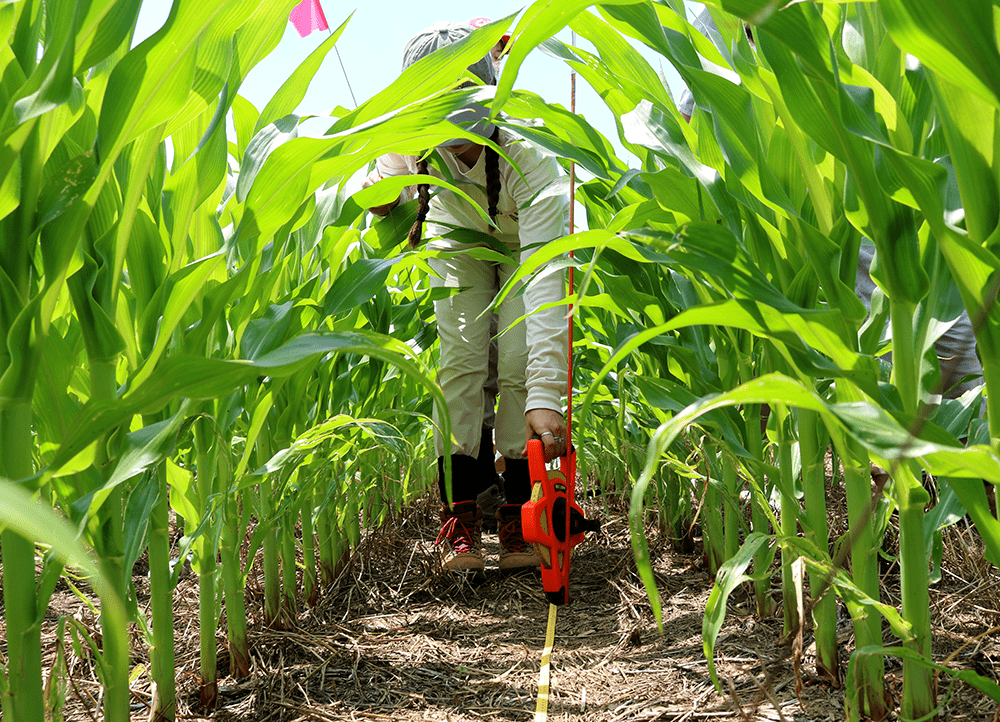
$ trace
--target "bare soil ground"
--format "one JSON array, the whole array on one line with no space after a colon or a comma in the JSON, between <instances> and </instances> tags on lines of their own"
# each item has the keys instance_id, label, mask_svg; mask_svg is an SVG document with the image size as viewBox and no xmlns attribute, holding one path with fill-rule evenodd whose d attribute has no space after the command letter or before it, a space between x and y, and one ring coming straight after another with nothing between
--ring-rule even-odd
<instances>
[{"instance_id":1,"label":"bare soil ground","mask_svg":"<svg viewBox=\"0 0 1000 722\"><path fill-rule=\"evenodd\" d=\"M247 591L253 675L239 684L229 677L225 635L219 630L220 704L213 715L199 708L197 593L194 575L183 576L175 599L179 718L252 721L443 720L531 720L534 714L548 609L537 574L501 577L496 567L496 535L487 535L487 580L473 587L442 571L435 551L436 509L429 499L410 508L391 524L369 533L335 584L325 589L316 607L299 611L294 630L265 629L260 621L262 580L252 576ZM585 504L588 515L602 518L603 531L578 547L573 560L573 603L558 610L548 719L605 722L640 720L843 720L844 693L807 676L813 662L807 645L802 692L798 695L788 646L781 644L781 616L757 619L749 592L734 593L717 647L718 668L726 693L718 694L710 682L702 649L702 618L712 581L699 556L672 554L651 528L652 558L663 607L662 634L634 566L623 501L607 496ZM935 659L956 667L969 668L996 679L1000 670L1000 640L996 633L979 636L1000 623L1000 575L985 562L971 532L959 524L948 539L945 578L931 590ZM100 720L100 688L91 656L69 650L66 720ZM938 693L945 701L943 720L997 720L997 705L966 684L940 680ZM73 615L96 633L95 615L68 590L60 590L54 598L43 630L47 666L54 660L56 621L60 615ZM134 647L133 720L146 719L150 693L144 646L137 630ZM849 619L841 612L842 673L854 646ZM885 572L883 600L898 604L898 578L891 563ZM898 698L902 669L892 660L887 661L887 687ZM135 579L141 606L149 585L139 566Z\"/></svg>"}]
</instances>

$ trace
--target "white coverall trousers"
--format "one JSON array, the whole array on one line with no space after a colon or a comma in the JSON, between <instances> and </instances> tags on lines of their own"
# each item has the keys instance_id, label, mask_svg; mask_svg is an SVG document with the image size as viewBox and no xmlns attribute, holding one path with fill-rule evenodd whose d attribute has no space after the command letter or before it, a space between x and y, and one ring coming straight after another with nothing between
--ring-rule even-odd
<instances>
[{"instance_id":1,"label":"white coverall trousers","mask_svg":"<svg viewBox=\"0 0 1000 722\"><path fill-rule=\"evenodd\" d=\"M430 265L440 278L431 277L432 286L465 289L435 303L440 347L438 382L444 392L451 418L452 445L448 452L440 431L440 417L435 408L435 422L439 431L435 436L435 449L438 456L448 453L478 457L482 435L485 405L488 401L484 391L488 370L492 312L487 310L502 286L517 270L516 264L496 263L459 254L447 259L431 258ZM522 458L525 445L526 372L528 357L525 324L522 320L498 338L498 377L499 401L495 423L497 450L506 458ZM497 308L501 333L525 313L523 297L512 293Z\"/></svg>"}]
</instances>

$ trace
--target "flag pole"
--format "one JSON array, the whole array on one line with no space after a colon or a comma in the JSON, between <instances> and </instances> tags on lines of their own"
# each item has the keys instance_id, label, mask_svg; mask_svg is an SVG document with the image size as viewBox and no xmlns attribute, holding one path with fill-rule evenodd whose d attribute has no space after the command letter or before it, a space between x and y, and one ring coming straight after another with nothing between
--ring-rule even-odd
<instances>
[{"instance_id":1,"label":"flag pole","mask_svg":"<svg viewBox=\"0 0 1000 722\"><path fill-rule=\"evenodd\" d=\"M335 44L334 49L343 72L355 109L359 106L354 95L353 90L348 75L339 51L339 48ZM328 31L332 37L332 30L328 27Z\"/></svg>"},{"instance_id":2,"label":"flag pole","mask_svg":"<svg viewBox=\"0 0 1000 722\"><path fill-rule=\"evenodd\" d=\"M301 37L305 37L316 29L326 29L332 38L333 32L326 18L320 0L303 0L294 7L289 15L289 19ZM335 44L334 48L355 108L358 106L349 78L338 47Z\"/></svg>"}]
</instances>

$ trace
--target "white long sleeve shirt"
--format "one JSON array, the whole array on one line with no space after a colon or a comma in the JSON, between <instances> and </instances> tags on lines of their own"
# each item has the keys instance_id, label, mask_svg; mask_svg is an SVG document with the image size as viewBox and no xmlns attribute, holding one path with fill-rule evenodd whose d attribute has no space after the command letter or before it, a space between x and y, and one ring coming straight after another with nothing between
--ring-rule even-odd
<instances>
[{"instance_id":1,"label":"white long sleeve shirt","mask_svg":"<svg viewBox=\"0 0 1000 722\"><path fill-rule=\"evenodd\" d=\"M568 206L565 195L553 195L531 202L535 195L559 177L559 165L553 157L544 155L538 148L501 130L500 145L522 171L524 179L502 156L499 161L501 184L495 238L519 255L522 264L540 245L565 235ZM543 305L565 297L564 273L551 273L539 278L525 290L524 299L527 317L528 363L526 378L528 391L526 409L546 408L562 413L562 401L567 385L567 325L563 306L537 311ZM489 225L464 198L449 190L443 190L432 197L427 219L431 249L460 250L467 247L458 241L437 237L455 227L489 232ZM448 167L455 184L485 210L488 206L486 195L485 162L486 152L482 153L476 165L470 168L449 152L439 153ZM382 178L417 173L417 157L387 153L379 159L368 179L373 183ZM429 175L444 177L436 168L428 167ZM408 187L404 193L410 199L416 188Z\"/></svg>"}]
</instances>

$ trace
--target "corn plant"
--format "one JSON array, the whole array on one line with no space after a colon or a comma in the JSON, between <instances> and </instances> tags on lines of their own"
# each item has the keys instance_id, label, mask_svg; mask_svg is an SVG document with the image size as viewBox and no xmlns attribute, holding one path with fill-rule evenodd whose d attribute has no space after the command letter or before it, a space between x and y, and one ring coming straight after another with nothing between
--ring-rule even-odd
<instances>
[{"instance_id":1,"label":"corn plant","mask_svg":"<svg viewBox=\"0 0 1000 722\"><path fill-rule=\"evenodd\" d=\"M690 223L674 236L667 215L661 213L662 230L631 233L651 261L652 251L725 286L726 299L688 309L620 346L604 370L654 337L706 322L743 329L772 345L785 377L770 376L774 385L744 378L735 392L705 398L663 426L654 437L645 470L632 498L635 519L659 456L686 422L733 403L798 406L790 432L801 447L805 512L800 514L791 488L789 443L780 455L783 535L776 538L784 552L807 559L814 595L828 594L834 586L851 608L859 644L879 643L863 606L884 613L906 645L903 715L915 719L933 712L930 679L924 502L918 469L957 475L959 457L982 459L982 467L962 469L961 476L995 478L995 458L989 450L924 446L922 421L936 412L924 403L940 375L935 358L922 353L933 341L928 321L946 312L940 292L929 293L930 277L940 282L938 248L948 265L980 334L989 334L992 288L984 272L994 220L995 167L979 177L979 199L969 178L949 186L948 165L933 162L944 144L967 161L976 142L947 109L959 94L942 92L935 65L956 71L946 82L964 82L964 98L984 97L979 127L995 128L993 73L958 47L974 16L990 17L989 2L946 19L929 3L791 5L779 11L768 2L709 2L721 36L705 39L690 27L679 4L605 7L605 26L591 16L574 21L578 30L604 39L599 67L579 51L561 50L621 115L621 139L639 148L644 181L657 169L696 183L699 202L721 221L722 228ZM902 617L879 605L871 548L856 550L856 578L848 583L832 566L817 466L826 432L850 467L848 495L855 526L873 525L865 451L895 471L889 498L899 512L904 603ZM894 395L878 387L872 334L851 288L860 236L872 239L882 260L874 272L885 292L892 334ZM699 106L689 128L657 91L632 79L650 74L635 59L624 73L611 28L639 39L671 62L692 89ZM877 655L860 653L852 691L852 710L881 718L886 712ZM813 606L822 672L835 676L836 651L829 596ZM977 204L978 244L944 212L957 196ZM751 555L741 554L724 567L724 590L745 570ZM987 23L975 32L985 58L996 55L996 35ZM706 652L710 652L723 596L713 598L706 624ZM689 212L684 195L656 197L665 212ZM754 23L755 47L750 47L740 21L715 9L732 12ZM954 27L953 43L930 40L930 27ZM801 519L811 532L804 544L785 521ZM875 531L861 531L851 544L877 544ZM969 499L969 507L989 530L979 499ZM640 525L633 524L640 563L645 558ZM709 247L717 260L710 266L696 256ZM880 423L860 425L859 406ZM746 542L760 552L763 535ZM918 47L931 53L923 66Z\"/></svg>"},{"instance_id":2,"label":"corn plant","mask_svg":"<svg viewBox=\"0 0 1000 722\"><path fill-rule=\"evenodd\" d=\"M395 111L406 103L444 89L490 41L484 34L439 63L453 78L428 73L439 85L424 83L408 98L390 91L340 126L327 141L279 144L296 124L280 121L294 107L337 33L325 42L259 115L236 94L245 75L277 42L292 3L177 2L159 32L130 48L139 2L64 3L23 1L0 7L0 24L5 38L0 213L3 352L0 358L0 430L5 438L0 474L55 504L83 532L82 538L99 559L106 601L102 673L106 719L128 718L128 668L123 616L114 610L128 595L129 569L148 541L153 595L150 644L156 690L154 718L174 717L171 588L167 543L168 503L181 512L202 585L202 684L206 705L214 696L215 565L221 528L225 528L223 557L235 559L243 478L223 443L233 438L234 394L266 374L279 386L322 358L350 352L396 364L421 385L429 375L405 344L355 329L356 324L321 324L315 311L284 335L248 348L253 321L267 325L269 310L287 297L323 310L331 270L316 263L342 206L317 205L314 193L330 177L346 178L388 146L369 144L378 134L415 149L454 135L454 127L433 119L465 103L469 93L442 97L431 115ZM47 556L38 596L14 593L35 575L34 529L11 522L4 525L5 609L10 660L3 696L4 715L28 721L43 718L39 622L66 553ZM228 194L227 155L235 151L241 182ZM285 269L300 269L311 253L311 274L287 288ZM240 581L230 566L224 576L235 612ZM237 143L228 145L223 119L232 110L238 131ZM315 214L311 238L288 238Z\"/></svg>"},{"instance_id":3,"label":"corn plant","mask_svg":"<svg viewBox=\"0 0 1000 722\"><path fill-rule=\"evenodd\" d=\"M1 694L5 718L43 719L39 623L64 563L88 572L102 599L104 717L122 721L128 716L127 618L146 630L155 687L153 718L175 717L172 594L185 558L199 575L202 703L210 708L216 696L217 586L221 580L234 675L250 673L243 590L258 563L265 579L264 624L286 624L342 571L364 537L431 483L428 415L444 399L429 377L436 351L427 251L403 251L399 230L412 224L413 203L368 226L360 209L388 201L411 179L395 179L346 197L344 181L386 151L419 153L460 132L445 117L471 100L491 103L504 127L593 176L579 190L591 230L541 248L512 282L575 249L584 277L574 302L579 364L575 383L588 394L579 426L582 464L610 491L632 489L631 523L635 556L657 612L659 605L646 548L644 504L655 498L673 539L683 539L699 514L717 582L706 613L705 642L710 664L727 597L752 565L759 612L767 614L771 562L780 549L785 631L801 630L798 605L807 569L820 672L837 684L834 593L852 613L857 650L848 667L849 715L885 718L882 657L894 653L905 661L903 717L916 720L936 711L930 681L935 670L956 674L993 696L998 690L972 673L943 670L929 658L928 559L940 559L940 527L964 507L977 523L993 563L1000 563L1000 522L991 516L979 479L1000 482L996 281L1000 183L995 156L1000 58L988 0L940 8L930 0L777 4L763 0L708 1L719 32L705 38L689 24L680 1L605 3L593 14L585 1L531 5L514 29L515 41L498 89L460 88L465 67L493 46L511 17L418 64L355 111L342 111L322 138L299 137L294 109L344 26L324 41L259 112L237 93L248 71L275 46L293 2L175 1L164 27L132 48L137 0L19 2L0 4L4 112L0 117L0 460L8 666ZM585 119L513 87L520 62L537 45L562 58L601 94L616 117L620 143L640 160L632 169ZM974 422L978 395L929 406L941 376L932 343L959 298L975 323L987 388L987 425ZM874 551L893 510L900 522L903 609L881 603ZM821 465L829 444L843 464L852 533L830 548ZM690 125L682 120L666 86L626 38L644 43L677 69L698 100ZM851 284L862 239L875 243L878 293L868 320ZM129 583L131 565L148 549L153 604L145 620ZM926 512L922 469L942 478L942 510ZM891 469L892 483L873 500L868 473L870 459ZM550 40L566 24L594 45L593 53ZM170 560L170 510L184 523L178 559ZM880 380L879 354L893 351L892 377ZM52 543L36 579L35 539ZM882 618L904 647L882 648ZM750 527L742 522L744 497L752 507ZM34 578L38 595L15 593Z\"/></svg>"}]
</instances>

